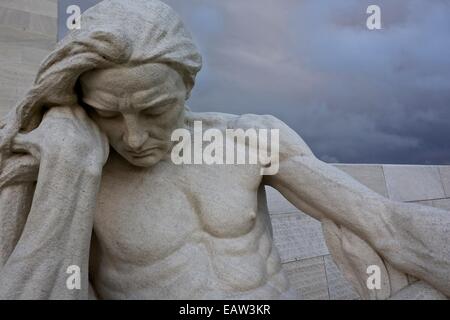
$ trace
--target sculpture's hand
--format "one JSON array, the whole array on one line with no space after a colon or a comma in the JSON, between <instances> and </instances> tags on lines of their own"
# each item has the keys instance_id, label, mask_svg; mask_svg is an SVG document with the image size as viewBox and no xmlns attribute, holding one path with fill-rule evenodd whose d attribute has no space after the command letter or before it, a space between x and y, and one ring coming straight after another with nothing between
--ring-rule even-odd
<instances>
[{"instance_id":1,"label":"sculpture's hand","mask_svg":"<svg viewBox=\"0 0 450 320\"><path fill-rule=\"evenodd\" d=\"M93 172L100 173L103 166L108 158L109 150L109 144L106 136L88 116L82 107L78 106L70 107L56 107L52 108L45 114L39 127L29 133L23 134L18 134L13 141L13 151L28 152L41 161L64 161L71 165L75 165L82 166Z\"/></svg>"},{"instance_id":2,"label":"sculpture's hand","mask_svg":"<svg viewBox=\"0 0 450 320\"><path fill-rule=\"evenodd\" d=\"M109 148L107 138L87 115L82 107L55 107L47 112L38 128L29 133L18 135L13 142L13 151L28 152L39 160L39 171L30 211L19 240L0 272L0 299L88 299L88 272L81 273L81 290L68 290L66 285L67 275L66 271L69 266L79 266L81 270L88 270L89 250L97 197L100 185L102 168L108 156Z\"/></svg>"}]
</instances>

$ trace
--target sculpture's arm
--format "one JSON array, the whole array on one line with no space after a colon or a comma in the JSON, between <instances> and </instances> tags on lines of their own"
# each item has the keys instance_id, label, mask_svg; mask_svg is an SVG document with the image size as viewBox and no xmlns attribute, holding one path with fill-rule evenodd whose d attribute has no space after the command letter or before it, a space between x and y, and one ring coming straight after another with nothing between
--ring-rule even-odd
<instances>
[{"instance_id":1,"label":"sculpture's arm","mask_svg":"<svg viewBox=\"0 0 450 320\"><path fill-rule=\"evenodd\" d=\"M0 297L4 299L44 299L87 298L87 277L88 255L92 225L93 212L100 178L83 168L74 168L70 162L46 160L41 161L40 171L31 209L20 239L0 273ZM82 289L70 291L66 286L66 281L69 276L66 272L67 268L72 265L81 267Z\"/></svg>"},{"instance_id":2,"label":"sculpture's arm","mask_svg":"<svg viewBox=\"0 0 450 320\"><path fill-rule=\"evenodd\" d=\"M248 126L264 128L279 129L280 145L279 170L277 174L264 176L264 182L278 190L299 209L319 220L328 219L339 225L344 226L366 241L394 266L403 271L428 282L450 297L450 212L429 207L392 201L374 192L340 170L317 159L303 140L291 129L281 121L271 116L251 116L247 119L243 118L239 120Z\"/></svg>"},{"instance_id":3,"label":"sculpture's arm","mask_svg":"<svg viewBox=\"0 0 450 320\"><path fill-rule=\"evenodd\" d=\"M34 191L34 184L37 179L39 164L37 160L30 155L16 155L8 158L3 164L2 170L0 172L0 271L16 246L22 232L30 209Z\"/></svg>"},{"instance_id":4,"label":"sculpture's arm","mask_svg":"<svg viewBox=\"0 0 450 320\"><path fill-rule=\"evenodd\" d=\"M90 242L97 194L101 177L101 169L105 159L105 147L99 144L100 138L99 134L82 111L72 112L70 108L59 108L46 117L37 131L17 139L15 149L32 150L40 159L39 174L30 212L19 241L0 272L0 299L88 299L88 266ZM67 274L68 266L79 266L81 273L81 290L71 290L66 286L67 280L71 274Z\"/></svg>"}]
</instances>

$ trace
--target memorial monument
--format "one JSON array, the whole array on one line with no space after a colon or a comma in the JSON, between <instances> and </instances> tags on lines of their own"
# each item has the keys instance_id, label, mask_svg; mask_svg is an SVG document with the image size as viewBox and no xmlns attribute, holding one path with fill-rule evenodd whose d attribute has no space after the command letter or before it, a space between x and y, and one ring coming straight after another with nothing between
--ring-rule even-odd
<instances>
[{"instance_id":1,"label":"memorial monument","mask_svg":"<svg viewBox=\"0 0 450 320\"><path fill-rule=\"evenodd\" d=\"M105 0L83 13L81 28L67 35L41 65L32 89L0 124L1 175L0 182L0 299L234 299L288 299L294 296L280 263L279 255L273 243L264 187L270 185L279 191L299 209L322 222L327 243L335 261L364 299L413 298L446 299L450 294L450 211L393 201L372 191L343 172L317 159L302 139L281 121L271 116L192 112L185 105L201 67L201 56L180 19L170 7L157 0ZM195 123L201 123L204 130L214 130L216 137L230 130L278 130L279 142L271 138L270 149L279 151L279 156L254 163L219 163L230 149L219 156L215 148L215 161L189 164L174 161L173 133L179 129L197 135ZM367 287L367 269L374 266L381 271L381 287L377 289ZM67 271L73 267L80 269L80 288L69 288ZM183 148L177 156L184 157L190 148ZM253 148L243 141L250 155Z\"/></svg>"}]
</instances>

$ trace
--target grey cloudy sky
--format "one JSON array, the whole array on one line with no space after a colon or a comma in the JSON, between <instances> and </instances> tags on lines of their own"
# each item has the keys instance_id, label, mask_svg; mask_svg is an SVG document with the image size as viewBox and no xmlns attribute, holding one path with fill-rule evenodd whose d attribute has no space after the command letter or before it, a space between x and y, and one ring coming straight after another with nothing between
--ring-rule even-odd
<instances>
[{"instance_id":1,"label":"grey cloudy sky","mask_svg":"<svg viewBox=\"0 0 450 320\"><path fill-rule=\"evenodd\" d=\"M216 111L240 114L247 113L272 114L283 120L301 135L319 158L330 162L364 163L450 164L450 0L276 0L164 0L181 15L194 37L204 57L204 67L199 76L196 87L188 104L194 111ZM381 6L383 30L369 31L366 27L366 9L370 3Z\"/></svg>"}]
</instances>

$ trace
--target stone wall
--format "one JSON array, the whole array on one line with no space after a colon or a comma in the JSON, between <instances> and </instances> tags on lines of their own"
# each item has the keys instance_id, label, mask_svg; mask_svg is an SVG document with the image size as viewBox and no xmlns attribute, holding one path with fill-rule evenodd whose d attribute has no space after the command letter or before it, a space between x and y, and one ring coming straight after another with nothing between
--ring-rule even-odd
<instances>
[{"instance_id":1,"label":"stone wall","mask_svg":"<svg viewBox=\"0 0 450 320\"><path fill-rule=\"evenodd\" d=\"M266 187L274 234L275 242L280 252L283 263L293 286L297 289L299 296L305 299L358 299L359 297L349 284L343 277L332 260L325 243L320 223L314 219L307 216L292 205L278 192L274 188ZM396 165L341 165L335 165L368 187L382 195L394 200L417 203L450 210L450 166L418 166Z\"/></svg>"},{"instance_id":2,"label":"stone wall","mask_svg":"<svg viewBox=\"0 0 450 320\"><path fill-rule=\"evenodd\" d=\"M56 43L57 23L57 0L0 0L0 117L6 114L6 112L12 108L30 87L41 62L54 47Z\"/></svg>"}]
</instances>

